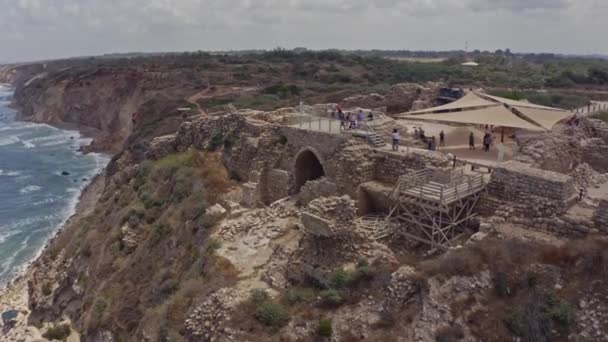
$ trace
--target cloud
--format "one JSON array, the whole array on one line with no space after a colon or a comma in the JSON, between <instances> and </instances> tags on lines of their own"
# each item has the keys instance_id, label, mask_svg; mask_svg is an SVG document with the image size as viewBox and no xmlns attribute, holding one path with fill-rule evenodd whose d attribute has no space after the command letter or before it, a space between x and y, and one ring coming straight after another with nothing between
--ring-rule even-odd
<instances>
[{"instance_id":1,"label":"cloud","mask_svg":"<svg viewBox=\"0 0 608 342\"><path fill-rule=\"evenodd\" d=\"M290 47L304 45L315 48L384 48L439 49L460 48L466 38L482 49L510 47L514 50L539 51L545 50L571 52L596 51L601 47L591 39L582 39L602 30L601 21L588 19L608 16L608 2L604 0L0 0L0 60L17 59L35 59L58 56L81 55L118 51L154 51L211 49L269 48L279 45ZM558 30L559 40L552 38Z\"/></svg>"},{"instance_id":2,"label":"cloud","mask_svg":"<svg viewBox=\"0 0 608 342\"><path fill-rule=\"evenodd\" d=\"M481 11L504 10L515 12L525 12L541 10L564 10L570 8L572 4L570 0L473 0L470 4L470 9Z\"/></svg>"}]
</instances>

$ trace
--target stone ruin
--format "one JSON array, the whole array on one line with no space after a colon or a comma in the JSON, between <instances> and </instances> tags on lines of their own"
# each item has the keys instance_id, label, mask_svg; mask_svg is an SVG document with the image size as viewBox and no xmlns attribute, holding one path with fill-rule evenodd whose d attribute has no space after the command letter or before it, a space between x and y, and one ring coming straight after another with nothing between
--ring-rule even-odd
<instances>
[{"instance_id":1,"label":"stone ruin","mask_svg":"<svg viewBox=\"0 0 608 342\"><path fill-rule=\"evenodd\" d=\"M303 227L305 232L312 235L322 237L331 237L348 234L352 229L354 221L356 217L356 206L355 201L348 196L340 197L325 197L319 198L309 203L304 209L301 216Z\"/></svg>"}]
</instances>

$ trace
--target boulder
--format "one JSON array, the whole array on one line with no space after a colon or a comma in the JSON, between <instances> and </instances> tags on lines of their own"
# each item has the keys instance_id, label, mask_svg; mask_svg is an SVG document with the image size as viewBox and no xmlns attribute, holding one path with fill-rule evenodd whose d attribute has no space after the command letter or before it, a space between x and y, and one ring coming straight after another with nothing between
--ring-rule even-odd
<instances>
[{"instance_id":1,"label":"boulder","mask_svg":"<svg viewBox=\"0 0 608 342\"><path fill-rule=\"evenodd\" d=\"M216 222L226 217L227 213L226 209L222 206L220 204L216 204L206 209L205 214L212 222Z\"/></svg>"}]
</instances>

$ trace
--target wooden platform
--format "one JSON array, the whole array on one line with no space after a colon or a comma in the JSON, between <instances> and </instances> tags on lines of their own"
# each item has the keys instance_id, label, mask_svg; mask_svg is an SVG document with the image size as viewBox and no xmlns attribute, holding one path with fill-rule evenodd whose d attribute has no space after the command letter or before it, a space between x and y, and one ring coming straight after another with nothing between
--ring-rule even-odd
<instances>
[{"instance_id":1,"label":"wooden platform","mask_svg":"<svg viewBox=\"0 0 608 342\"><path fill-rule=\"evenodd\" d=\"M449 247L451 239L459 233L458 228L475 216L474 209L482 192L486 185L483 174L468 175L458 169L445 174L427 169L410 172L400 177L391 195L395 205L387 217L385 226L381 227L385 232L387 227L397 226L396 232L414 240L427 243L435 247Z\"/></svg>"}]
</instances>

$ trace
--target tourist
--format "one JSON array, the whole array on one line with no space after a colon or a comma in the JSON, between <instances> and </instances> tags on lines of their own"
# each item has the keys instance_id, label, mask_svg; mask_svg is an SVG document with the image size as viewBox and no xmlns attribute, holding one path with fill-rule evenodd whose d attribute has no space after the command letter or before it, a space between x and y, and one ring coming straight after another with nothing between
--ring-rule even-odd
<instances>
[{"instance_id":1,"label":"tourist","mask_svg":"<svg viewBox=\"0 0 608 342\"><path fill-rule=\"evenodd\" d=\"M487 132L484 136L483 141L484 148L484 152L489 152L491 143L492 143L492 138L490 134L488 133Z\"/></svg>"},{"instance_id":2,"label":"tourist","mask_svg":"<svg viewBox=\"0 0 608 342\"><path fill-rule=\"evenodd\" d=\"M357 128L356 121L356 116L353 114L349 112L349 128L351 129L355 129Z\"/></svg>"},{"instance_id":3,"label":"tourist","mask_svg":"<svg viewBox=\"0 0 608 342\"><path fill-rule=\"evenodd\" d=\"M357 114L357 127L360 127L362 122L363 122L364 116L364 114L362 110L359 110Z\"/></svg>"},{"instance_id":4,"label":"tourist","mask_svg":"<svg viewBox=\"0 0 608 342\"><path fill-rule=\"evenodd\" d=\"M436 139L434 135L431 139L431 150L434 151L436 150Z\"/></svg>"},{"instance_id":5,"label":"tourist","mask_svg":"<svg viewBox=\"0 0 608 342\"><path fill-rule=\"evenodd\" d=\"M372 120L374 119L373 112L369 112L368 116L368 120L370 121L374 121Z\"/></svg>"},{"instance_id":6,"label":"tourist","mask_svg":"<svg viewBox=\"0 0 608 342\"><path fill-rule=\"evenodd\" d=\"M445 134L443 130L442 130L439 135L440 137L440 146L445 146Z\"/></svg>"},{"instance_id":7,"label":"tourist","mask_svg":"<svg viewBox=\"0 0 608 342\"><path fill-rule=\"evenodd\" d=\"M340 127L341 131L342 129L346 130L346 121L344 115L345 114L341 111L339 111L338 114L338 118L340 122Z\"/></svg>"},{"instance_id":8,"label":"tourist","mask_svg":"<svg viewBox=\"0 0 608 342\"><path fill-rule=\"evenodd\" d=\"M474 133L472 132L470 132L469 139L469 149L471 150L475 150L475 142Z\"/></svg>"},{"instance_id":9,"label":"tourist","mask_svg":"<svg viewBox=\"0 0 608 342\"><path fill-rule=\"evenodd\" d=\"M393 129L392 138L392 149L393 151L397 151L399 150L400 136L397 129L395 129L397 128Z\"/></svg>"},{"instance_id":10,"label":"tourist","mask_svg":"<svg viewBox=\"0 0 608 342\"><path fill-rule=\"evenodd\" d=\"M348 129L351 129L351 123L350 125L351 119L351 114L349 111L346 116L346 120L349 124Z\"/></svg>"},{"instance_id":11,"label":"tourist","mask_svg":"<svg viewBox=\"0 0 608 342\"><path fill-rule=\"evenodd\" d=\"M427 139L426 138L424 130L421 127L419 131L419 136L422 141L425 142L426 142Z\"/></svg>"},{"instance_id":12,"label":"tourist","mask_svg":"<svg viewBox=\"0 0 608 342\"><path fill-rule=\"evenodd\" d=\"M432 151L433 147L433 140L434 139L430 138L426 140L427 148L430 151Z\"/></svg>"},{"instance_id":13,"label":"tourist","mask_svg":"<svg viewBox=\"0 0 608 342\"><path fill-rule=\"evenodd\" d=\"M504 143L500 142L497 144L498 154L498 161L499 163L504 161L505 149Z\"/></svg>"}]
</instances>

